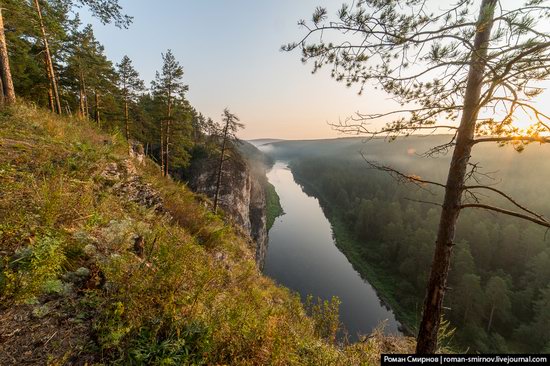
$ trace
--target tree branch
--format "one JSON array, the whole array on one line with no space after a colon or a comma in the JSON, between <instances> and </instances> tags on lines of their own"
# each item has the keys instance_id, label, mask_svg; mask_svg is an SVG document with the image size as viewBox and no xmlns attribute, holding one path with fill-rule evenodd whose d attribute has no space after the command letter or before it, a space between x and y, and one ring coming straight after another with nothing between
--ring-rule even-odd
<instances>
[{"instance_id":1,"label":"tree branch","mask_svg":"<svg viewBox=\"0 0 550 366\"><path fill-rule=\"evenodd\" d=\"M496 212L530 221L544 227L550 228L550 222L517 212L504 209L497 207L484 204L474 203L470 204L464 204L460 206L460 209L469 208L479 208L487 210Z\"/></svg>"},{"instance_id":2,"label":"tree branch","mask_svg":"<svg viewBox=\"0 0 550 366\"><path fill-rule=\"evenodd\" d=\"M550 137L538 136L505 136L503 137L486 137L473 139L472 142L474 144L486 142L511 142L515 141L522 142L539 142L542 144L546 143L550 143Z\"/></svg>"}]
</instances>

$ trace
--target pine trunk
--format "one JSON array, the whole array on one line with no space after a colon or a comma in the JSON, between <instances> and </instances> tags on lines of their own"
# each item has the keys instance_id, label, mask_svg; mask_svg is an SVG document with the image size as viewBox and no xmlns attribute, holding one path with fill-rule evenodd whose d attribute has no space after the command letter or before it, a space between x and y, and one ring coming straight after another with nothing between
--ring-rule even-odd
<instances>
[{"instance_id":1,"label":"pine trunk","mask_svg":"<svg viewBox=\"0 0 550 366\"><path fill-rule=\"evenodd\" d=\"M84 79L82 71L81 69L79 72L79 117L84 118L86 114L85 111L86 106L85 105L85 98Z\"/></svg>"},{"instance_id":2,"label":"pine trunk","mask_svg":"<svg viewBox=\"0 0 550 366\"><path fill-rule=\"evenodd\" d=\"M169 167L169 153L170 129L172 113L172 98L171 93L172 91L170 85L168 88L168 98L167 111L168 119L166 123L166 136L165 138L166 142L165 151L164 168L163 175L166 176L168 175Z\"/></svg>"},{"instance_id":3,"label":"pine trunk","mask_svg":"<svg viewBox=\"0 0 550 366\"><path fill-rule=\"evenodd\" d=\"M224 157L225 153L227 139L228 127L229 122L226 122L226 125L224 129L224 133L222 146L220 158L219 162L217 178L215 195L214 198L214 203L213 210L215 214L217 211L219 200L219 196L221 187L221 183L223 170Z\"/></svg>"},{"instance_id":4,"label":"pine trunk","mask_svg":"<svg viewBox=\"0 0 550 366\"><path fill-rule=\"evenodd\" d=\"M164 176L168 176L169 168L169 154L170 134L170 127L171 123L170 118L167 122L166 127L166 143L165 152L166 156L165 159L165 169Z\"/></svg>"},{"instance_id":5,"label":"pine trunk","mask_svg":"<svg viewBox=\"0 0 550 366\"><path fill-rule=\"evenodd\" d=\"M161 167L161 175L165 176L164 175L164 130L164 125L162 120L161 119L160 126L160 147Z\"/></svg>"},{"instance_id":6,"label":"pine trunk","mask_svg":"<svg viewBox=\"0 0 550 366\"><path fill-rule=\"evenodd\" d=\"M126 138L128 142L130 141L129 128L129 120L128 101L126 97L125 102L124 108L125 120L125 130Z\"/></svg>"},{"instance_id":7,"label":"pine trunk","mask_svg":"<svg viewBox=\"0 0 550 366\"><path fill-rule=\"evenodd\" d=\"M46 65L48 77L52 88L54 98L56 110L58 114L62 114L61 104L58 87L57 81L55 76L55 72L53 67L53 63L51 55L45 27L44 24L41 10L39 0L34 0L34 2L38 16L39 22L40 27L44 45L45 53Z\"/></svg>"},{"instance_id":8,"label":"pine trunk","mask_svg":"<svg viewBox=\"0 0 550 366\"><path fill-rule=\"evenodd\" d=\"M82 89L84 96L84 112L85 118L89 118L90 114L90 109L88 101L88 96L87 96L85 79L83 77L82 82Z\"/></svg>"},{"instance_id":9,"label":"pine trunk","mask_svg":"<svg viewBox=\"0 0 550 366\"><path fill-rule=\"evenodd\" d=\"M99 96L97 90L96 90L94 94L95 94L95 122L99 125L97 126L101 126L100 114L99 103Z\"/></svg>"},{"instance_id":10,"label":"pine trunk","mask_svg":"<svg viewBox=\"0 0 550 366\"><path fill-rule=\"evenodd\" d=\"M437 351L438 331L442 314L443 300L446 288L457 221L461 208L463 188L472 148L472 142L478 117L481 92L486 64L487 49L493 23L494 10L497 0L483 0L481 6L468 77L465 95L463 112L446 184L445 194L436 243L435 251L424 304L423 313L418 336L416 350L417 354L433 354Z\"/></svg>"},{"instance_id":11,"label":"pine trunk","mask_svg":"<svg viewBox=\"0 0 550 366\"><path fill-rule=\"evenodd\" d=\"M50 85L47 92L48 94L48 104L51 111L51 112L56 113L54 98L53 91L51 85L50 83Z\"/></svg>"},{"instance_id":12,"label":"pine trunk","mask_svg":"<svg viewBox=\"0 0 550 366\"><path fill-rule=\"evenodd\" d=\"M0 79L0 107L3 107L5 104L5 98L3 84L1 76Z\"/></svg>"},{"instance_id":13,"label":"pine trunk","mask_svg":"<svg viewBox=\"0 0 550 366\"><path fill-rule=\"evenodd\" d=\"M0 9L0 65L1 71L0 75L2 79L2 84L3 98L4 102L8 104L12 104L16 102L16 97L12 78L8 52L7 47L4 28L4 24L3 20L2 9Z\"/></svg>"}]
</instances>

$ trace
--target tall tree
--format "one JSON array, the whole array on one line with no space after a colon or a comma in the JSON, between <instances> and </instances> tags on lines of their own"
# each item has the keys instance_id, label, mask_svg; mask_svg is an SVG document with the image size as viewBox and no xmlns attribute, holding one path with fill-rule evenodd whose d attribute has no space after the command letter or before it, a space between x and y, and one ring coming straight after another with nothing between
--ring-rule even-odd
<instances>
[{"instance_id":1,"label":"tall tree","mask_svg":"<svg viewBox=\"0 0 550 366\"><path fill-rule=\"evenodd\" d=\"M236 135L239 129L243 128L244 126L236 115L231 113L227 107L222 114L223 127L220 138L221 142L221 147L219 161L217 169L216 190L215 190L213 211L216 212L218 207L220 191L222 183L223 167L227 157L227 152L233 150L235 144L239 141Z\"/></svg>"},{"instance_id":2,"label":"tall tree","mask_svg":"<svg viewBox=\"0 0 550 366\"><path fill-rule=\"evenodd\" d=\"M174 104L183 99L184 93L188 91L188 86L184 84L182 80L184 73L183 68L176 59L171 50L169 50L164 54L162 54L163 64L162 71L156 73L155 79L152 83L152 89L156 97L164 102L166 109L166 116L160 120L160 129L161 171L163 176L167 176L169 171L170 144L171 128L173 116L173 110Z\"/></svg>"},{"instance_id":3,"label":"tall tree","mask_svg":"<svg viewBox=\"0 0 550 366\"><path fill-rule=\"evenodd\" d=\"M485 296L486 306L489 313L487 321L487 332L490 333L496 313L500 319L506 319L510 313L511 309L511 304L509 296L510 291L508 285L504 279L496 275L491 277L487 283L485 290Z\"/></svg>"},{"instance_id":4,"label":"tall tree","mask_svg":"<svg viewBox=\"0 0 550 366\"><path fill-rule=\"evenodd\" d=\"M2 102L9 104L15 103L16 98L11 72L9 58L6 41L4 26L4 22L2 13L2 9L0 9L0 67Z\"/></svg>"},{"instance_id":5,"label":"tall tree","mask_svg":"<svg viewBox=\"0 0 550 366\"><path fill-rule=\"evenodd\" d=\"M101 121L101 105L109 99L113 99L118 95L116 82L117 76L113 67L112 62L108 60L104 52L104 48L96 39L91 25L88 25L81 30L75 30L71 35L71 44L68 48L69 52L66 62L65 73L64 78L67 85L72 88L74 93L78 94L78 103L79 115L86 118L90 113L89 99L92 98L93 102L93 118L99 125ZM110 109L116 109L112 102Z\"/></svg>"},{"instance_id":6,"label":"tall tree","mask_svg":"<svg viewBox=\"0 0 550 366\"><path fill-rule=\"evenodd\" d=\"M61 102L57 80L56 73L54 69L52 56L50 51L50 47L47 34L43 16L41 6L39 0L34 0L34 5L38 18L38 22L43 42L45 62L47 74L50 84L50 101L52 111L62 114Z\"/></svg>"},{"instance_id":7,"label":"tall tree","mask_svg":"<svg viewBox=\"0 0 550 366\"><path fill-rule=\"evenodd\" d=\"M132 65L132 61L128 56L124 56L120 63L117 64L118 84L124 104L124 112L125 132L126 138L129 142L130 138L129 125L130 121L129 112L129 103L135 102L140 93L145 89L143 80L139 79L139 74Z\"/></svg>"},{"instance_id":8,"label":"tall tree","mask_svg":"<svg viewBox=\"0 0 550 366\"><path fill-rule=\"evenodd\" d=\"M95 17L99 18L105 24L113 22L118 27L126 27L131 23L132 18L121 13L122 9L118 3L118 0L67 0L63 1L58 1L57 4L64 9L65 15L71 10L83 6L87 6ZM49 97L52 110L60 114L62 111L59 86L49 40L49 36L44 17L41 2L42 0L33 0L33 4L37 15L44 51L44 55L47 75L50 83ZM96 120L99 120L99 96L96 89L96 112ZM44 1L45 5L49 6L50 2Z\"/></svg>"},{"instance_id":9,"label":"tall tree","mask_svg":"<svg viewBox=\"0 0 550 366\"><path fill-rule=\"evenodd\" d=\"M391 95L401 107L390 112L358 114L336 125L341 131L374 135L407 136L419 131L452 130L454 134L449 143L434 147L426 152L426 156L453 151L446 183L434 182L373 162L369 165L390 173L399 180L424 185L431 184L445 190L435 248L418 337L417 352L425 354L437 351L437 337L443 306L457 221L461 210L475 207L521 218L546 227L550 224L545 218L522 205L505 193L493 187L476 183L468 184L470 179L479 179L477 164L470 162L472 147L483 142L511 143L519 151L531 142L548 143L550 139L546 135L550 130L550 115L538 110L532 101L543 91L538 83L550 78L550 35L539 27L538 20L550 17L550 9L543 0L532 0L509 11L497 0L482 0L476 13L472 0L462 0L436 14L430 11L430 6L437 7L424 0L391 1L363 0L352 6L344 4L333 21L326 22L328 15L326 8L317 8L310 22L300 21L307 31L302 40L282 47L287 51L301 48L303 61L314 60L314 72L326 65L332 65L331 76L349 85L360 84L362 93L369 82ZM479 191L487 191L504 199L517 210L492 206L481 202ZM526 128L520 128L515 122L519 119L535 121ZM384 128L376 130L369 124L374 121L388 122ZM311 41L318 34L318 39Z\"/></svg>"}]
</instances>

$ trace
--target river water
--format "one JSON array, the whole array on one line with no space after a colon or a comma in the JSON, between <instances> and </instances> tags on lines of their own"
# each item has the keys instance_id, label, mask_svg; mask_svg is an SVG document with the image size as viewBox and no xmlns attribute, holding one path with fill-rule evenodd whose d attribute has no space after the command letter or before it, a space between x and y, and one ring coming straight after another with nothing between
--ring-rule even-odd
<instances>
[{"instance_id":1,"label":"river water","mask_svg":"<svg viewBox=\"0 0 550 366\"><path fill-rule=\"evenodd\" d=\"M285 162L277 162L268 174L268 179L274 186L279 196L285 214L277 219L269 233L269 241L264 272L279 283L299 293L304 300L308 294L327 300L337 295L341 301L340 318L348 332L352 341L357 339L357 334L368 334L382 322L386 321L386 333L398 333L399 324L391 311L380 300L372 286L355 271L351 264L335 245L331 226L324 214L318 200L305 194L300 186L295 182L292 173Z\"/></svg>"}]
</instances>

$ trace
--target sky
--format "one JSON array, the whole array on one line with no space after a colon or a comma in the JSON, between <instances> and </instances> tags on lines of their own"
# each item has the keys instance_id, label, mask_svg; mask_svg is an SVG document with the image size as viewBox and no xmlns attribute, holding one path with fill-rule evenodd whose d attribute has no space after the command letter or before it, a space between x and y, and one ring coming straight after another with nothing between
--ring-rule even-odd
<instances>
[{"instance_id":1,"label":"sky","mask_svg":"<svg viewBox=\"0 0 550 366\"><path fill-rule=\"evenodd\" d=\"M307 139L343 137L329 125L357 112L368 113L384 112L394 106L387 95L370 88L360 97L356 87L349 88L331 79L327 72L311 73L312 65L301 63L299 50L292 52L280 52L281 45L299 40L305 31L296 24L299 19L309 19L317 6L327 7L331 16L341 7L342 0L158 0L119 0L126 13L135 18L129 29L118 29L111 25L104 26L84 13L81 20L93 23L96 36L105 47L108 57L116 63L125 55L129 56L145 81L149 83L162 65L161 54L170 48L185 70L184 80L189 86L188 99L197 110L207 116L219 121L224 108L228 108L239 117L246 127L238 136L244 139L267 138L296 139ZM544 100L550 104L549 96Z\"/></svg>"},{"instance_id":2,"label":"sky","mask_svg":"<svg viewBox=\"0 0 550 366\"><path fill-rule=\"evenodd\" d=\"M247 125L239 135L245 139L263 138L306 139L337 137L343 136L329 127L328 122L335 122L356 112L369 110L386 99L384 95L357 95L358 88L349 89L331 79L327 73L311 75L311 65L303 65L300 60L300 51L289 53L280 51L281 45L298 40L303 33L296 23L300 19L309 19L316 6L326 6L334 12L341 6L341 0L272 0L268 1L248 0L156 0L119 0L125 12L134 17L133 24L125 31L110 25L104 26L83 14L82 21L93 23L96 36L105 47L108 57L116 63L125 55L129 56L143 79L149 82L161 67L161 54L170 48L185 70L184 80L189 86L188 98L193 106L205 115L219 121L224 108L228 107Z\"/></svg>"}]
</instances>

